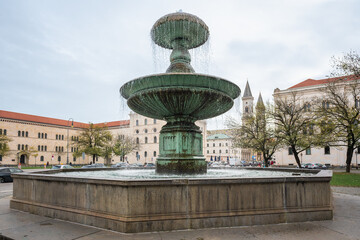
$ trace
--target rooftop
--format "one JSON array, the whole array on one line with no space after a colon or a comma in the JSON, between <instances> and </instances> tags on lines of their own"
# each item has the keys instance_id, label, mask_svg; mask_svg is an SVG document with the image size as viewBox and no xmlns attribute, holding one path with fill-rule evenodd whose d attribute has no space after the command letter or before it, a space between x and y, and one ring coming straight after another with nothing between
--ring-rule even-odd
<instances>
[{"instance_id":1,"label":"rooftop","mask_svg":"<svg viewBox=\"0 0 360 240\"><path fill-rule=\"evenodd\" d=\"M26 114L0 110L0 118L10 119L17 120L39 123L48 124L60 126L71 126L72 122L73 123L73 127L78 128L85 128L90 127L88 123L77 122L73 122L66 120L59 119ZM127 120L123 120L121 121L116 121L101 123L94 124L95 126L99 126L114 127L118 126L129 125L131 121Z\"/></svg>"},{"instance_id":2,"label":"rooftop","mask_svg":"<svg viewBox=\"0 0 360 240\"><path fill-rule=\"evenodd\" d=\"M330 78L316 80L312 79L308 79L297 84L287 89L292 89L304 87L319 85L328 83L336 81L349 81L359 79L359 77L357 77L354 75L348 75L350 76L345 76Z\"/></svg>"},{"instance_id":3,"label":"rooftop","mask_svg":"<svg viewBox=\"0 0 360 240\"><path fill-rule=\"evenodd\" d=\"M215 134L207 137L207 140L218 139L228 139L231 137L227 136L229 135L223 134L219 133L221 134Z\"/></svg>"}]
</instances>

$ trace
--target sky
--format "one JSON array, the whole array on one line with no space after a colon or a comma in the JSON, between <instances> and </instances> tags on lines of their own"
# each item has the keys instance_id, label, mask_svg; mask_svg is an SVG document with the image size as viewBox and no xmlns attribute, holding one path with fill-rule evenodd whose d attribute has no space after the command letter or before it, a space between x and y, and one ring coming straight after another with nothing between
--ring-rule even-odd
<instances>
[{"instance_id":1,"label":"sky","mask_svg":"<svg viewBox=\"0 0 360 240\"><path fill-rule=\"evenodd\" d=\"M107 122L128 119L130 110L126 105L126 101L120 97L119 88L125 83L135 78L160 72L165 72L169 53L153 46L150 37L150 31L155 21L164 15L181 10L199 16L210 28L210 39L206 46L194 52L193 60L195 71L224 78L237 84L243 91L248 80L255 100L261 92L264 101L271 101L274 88L286 89L308 78L317 79L325 78L331 71L331 56L338 57L351 50L360 51L360 1L356 0L262 0L242 1L238 0L176 1L155 0L149 1L95 0L14 0L8 1L0 0L0 109L10 111L63 119L71 118L80 122ZM241 101L235 100L234 108L224 115L208 120L208 129L220 129L225 127L224 122L228 116L238 117Z\"/></svg>"}]
</instances>

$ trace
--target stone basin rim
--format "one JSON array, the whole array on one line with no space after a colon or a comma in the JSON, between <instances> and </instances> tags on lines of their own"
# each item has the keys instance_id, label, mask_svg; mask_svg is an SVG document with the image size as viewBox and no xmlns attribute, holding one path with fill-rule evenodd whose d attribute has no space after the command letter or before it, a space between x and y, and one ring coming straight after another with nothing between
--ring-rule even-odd
<instances>
[{"instance_id":1,"label":"stone basin rim","mask_svg":"<svg viewBox=\"0 0 360 240\"><path fill-rule=\"evenodd\" d=\"M218 77L206 74L196 73L161 73L155 74L148 75L131 80L127 82L121 87L119 91L122 96L127 99L136 92L148 89L152 89L166 87L193 87L208 88L213 90L220 91L231 97L232 99L236 99L240 95L241 91L239 87L234 83L228 80ZM222 83L219 85L227 85L233 89L233 93L230 93L224 90L225 89L214 88L204 84L192 83L193 78L199 78L199 77L207 80L207 83L210 84L216 81ZM152 87L147 87L143 84L138 88L133 90L133 85L139 84L139 81L160 81L159 79L164 77L169 78L169 84L163 85L163 83L159 83L159 84ZM174 84L170 81L172 81L172 77L183 77L184 82L188 81L190 84Z\"/></svg>"}]
</instances>

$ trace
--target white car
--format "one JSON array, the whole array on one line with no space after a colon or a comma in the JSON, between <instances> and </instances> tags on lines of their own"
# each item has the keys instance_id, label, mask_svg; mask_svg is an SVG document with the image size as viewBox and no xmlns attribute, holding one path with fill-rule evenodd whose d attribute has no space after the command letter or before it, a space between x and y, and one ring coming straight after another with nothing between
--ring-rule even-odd
<instances>
[{"instance_id":1,"label":"white car","mask_svg":"<svg viewBox=\"0 0 360 240\"><path fill-rule=\"evenodd\" d=\"M55 165L50 169L54 170L61 169L70 169L74 168L70 165Z\"/></svg>"}]
</instances>

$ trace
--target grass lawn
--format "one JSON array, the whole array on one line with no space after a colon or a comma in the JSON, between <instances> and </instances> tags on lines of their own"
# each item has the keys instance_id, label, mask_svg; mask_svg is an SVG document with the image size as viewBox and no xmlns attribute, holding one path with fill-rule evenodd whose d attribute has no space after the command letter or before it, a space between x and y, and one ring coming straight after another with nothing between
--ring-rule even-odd
<instances>
[{"instance_id":1,"label":"grass lawn","mask_svg":"<svg viewBox=\"0 0 360 240\"><path fill-rule=\"evenodd\" d=\"M333 175L333 177L330 183L332 187L333 186L337 186L352 187L360 187L360 174L348 173L344 173L334 172Z\"/></svg>"}]
</instances>

